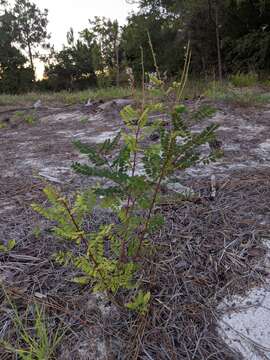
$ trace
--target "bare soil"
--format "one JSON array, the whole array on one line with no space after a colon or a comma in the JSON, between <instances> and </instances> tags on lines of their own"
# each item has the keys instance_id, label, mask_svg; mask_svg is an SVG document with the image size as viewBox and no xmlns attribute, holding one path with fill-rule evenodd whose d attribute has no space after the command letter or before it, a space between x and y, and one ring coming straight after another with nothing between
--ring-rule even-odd
<instances>
[{"instance_id":1,"label":"bare soil","mask_svg":"<svg viewBox=\"0 0 270 360\"><path fill-rule=\"evenodd\" d=\"M163 204L159 209L166 217L166 227L156 237L157 246L161 248L162 256L146 266L145 271L154 300L150 314L143 319L139 319L117 309L102 298L92 295L90 288L78 286L71 282L74 270L60 268L51 260L54 253L67 247L52 236L51 225L31 210L31 203L45 201L42 190L47 182L52 183L67 193L88 185L90 180L74 174L70 168L73 161L85 161L74 148L71 141L80 140L91 143L98 143L115 135L121 126L119 111L129 100L119 101L103 105L42 108L36 110L37 120L32 124L25 122L25 114L34 112L25 110L24 115L14 116L15 111L5 108L0 115L0 123L6 124L0 131L0 242L4 243L11 239L16 240L17 246L8 255L0 254L0 281L23 315L28 304L39 302L45 305L52 331L58 326L69 326L58 352L57 359L239 359L240 355L229 349L217 334L216 325L219 315L218 305L224 297L242 293L267 279L268 273L262 262L266 249L261 240L270 229L270 107L258 108L235 108L217 103L218 111L213 118L194 125L193 130L197 131L211 122L219 123L218 137L224 151L224 157L216 163L190 169L179 175L179 182L195 190L197 201L184 200L178 204ZM15 342L16 334L10 315L10 309L2 292L0 311L0 338L7 338ZM94 227L108 220L105 214L98 210L91 220ZM215 198L211 197L211 175L215 175L217 183L217 194ZM0 349L0 359L13 359L12 354ZM201 150L207 153L210 149L206 146ZM198 104L190 103L193 108Z\"/></svg>"}]
</instances>

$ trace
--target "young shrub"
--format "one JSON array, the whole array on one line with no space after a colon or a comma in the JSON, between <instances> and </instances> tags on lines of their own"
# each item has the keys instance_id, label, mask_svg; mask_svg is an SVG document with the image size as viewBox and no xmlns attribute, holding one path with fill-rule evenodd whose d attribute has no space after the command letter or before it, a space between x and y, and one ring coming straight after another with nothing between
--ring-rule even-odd
<instances>
[{"instance_id":1,"label":"young shrub","mask_svg":"<svg viewBox=\"0 0 270 360\"><path fill-rule=\"evenodd\" d=\"M154 248L153 235L164 223L164 218L155 212L155 206L160 200L162 186L177 173L197 164L215 160L217 153L212 153L207 156L200 156L200 146L213 141L217 125L210 125L199 133L191 133L186 118L187 108L180 101L186 81L185 73L180 83L175 82L168 90L161 79L152 75L150 83L155 84L159 99L162 92L164 98L169 94L176 102L168 108L165 102L160 104L154 100L147 104L143 101L140 109L128 105L122 111L123 128L113 140L107 140L101 145L93 146L76 141L75 147L89 159L89 164L74 163L73 168L79 174L100 179L100 183L95 187L80 194L71 202L52 188L47 188L45 191L51 206L45 209L35 204L34 209L55 223L54 231L57 236L73 242L78 246L82 245L84 250L83 255L77 256L70 252L58 254L56 258L63 266L71 262L83 275L73 280L81 284L93 283L94 291L105 291L111 297L123 290L131 290L135 295L134 301L128 301L127 307L143 314L147 311L151 296L147 290L143 289L139 277L142 259L150 255ZM84 227L84 220L92 211L95 206L105 207L115 214L118 221L107 225L102 225L97 232L88 232ZM156 114L161 112L166 112L171 123L165 124L162 118L152 121L151 114ZM158 133L159 141L153 144L146 140L153 131ZM201 109L204 116L213 112L210 108Z\"/></svg>"}]
</instances>

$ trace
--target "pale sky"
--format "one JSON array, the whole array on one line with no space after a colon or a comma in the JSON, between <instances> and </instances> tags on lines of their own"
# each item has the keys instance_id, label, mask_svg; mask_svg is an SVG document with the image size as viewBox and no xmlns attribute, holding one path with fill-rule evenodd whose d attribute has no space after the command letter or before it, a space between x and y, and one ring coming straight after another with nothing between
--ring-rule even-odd
<instances>
[{"instance_id":1,"label":"pale sky","mask_svg":"<svg viewBox=\"0 0 270 360\"><path fill-rule=\"evenodd\" d=\"M41 9L46 8L49 10L49 24L48 29L51 34L51 41L58 50L66 40L66 34L70 27L73 27L75 32L79 31L88 26L88 19L92 19L96 16L103 16L118 20L121 25L125 22L127 16L132 10L136 10L136 6L128 4L125 0L33 0Z\"/></svg>"}]
</instances>

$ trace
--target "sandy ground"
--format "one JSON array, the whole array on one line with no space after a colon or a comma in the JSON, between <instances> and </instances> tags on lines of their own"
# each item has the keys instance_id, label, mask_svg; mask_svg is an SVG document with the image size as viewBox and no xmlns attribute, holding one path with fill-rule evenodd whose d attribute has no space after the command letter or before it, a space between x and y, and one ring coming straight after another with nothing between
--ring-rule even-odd
<instances>
[{"instance_id":1,"label":"sandy ground","mask_svg":"<svg viewBox=\"0 0 270 360\"><path fill-rule=\"evenodd\" d=\"M84 160L74 148L71 141L80 140L90 143L98 143L115 135L121 126L119 111L130 100L120 100L113 103L106 104L101 107L69 106L71 107L41 109L37 110L38 120L33 124L27 124L21 117L14 118L14 111L0 115L0 120L5 121L6 127L0 130L0 241L5 242L10 239L15 239L19 247L8 260L0 258L0 279L11 282L17 288L24 286L17 281L11 264L13 259L21 259L20 268L15 271L29 273L28 263L34 267L39 266L38 253L33 254L28 244L36 242L40 245L40 254L45 244L38 241L33 234L33 225L41 221L30 209L31 202L43 200L42 191L45 181L61 186L66 192L87 184L87 179L83 180L71 171L70 166L75 161ZM187 170L181 177L181 182L194 187L201 181L209 185L212 174L216 177L218 193L230 182L239 179L245 175L251 183L257 174L265 174L266 180L270 171L270 107L258 108L233 108L218 103L218 111L214 117L192 127L195 132L210 123L218 123L220 127L217 133L224 152L224 157L216 163ZM260 266L264 268L266 284L252 289L246 297L231 298L221 303L220 335L226 343L244 356L248 360L257 360L270 359L270 296L268 279L269 263L265 260ZM94 357L86 356L89 351L89 342L82 343L76 355L62 355L62 359L105 359L105 340L101 341L104 335L93 328L92 339ZM270 206L250 214L250 218L264 226L270 225ZM52 277L48 259L48 273L41 275L34 287L37 293L37 282L42 293L51 291L46 282L48 277ZM63 294L70 297L78 295L78 290L71 286L71 290L62 288ZM209 153L209 147L204 145L202 152ZM259 198L255 207L259 210L261 198ZM93 301L88 297L86 302ZM256 202L256 196L251 199ZM100 339L95 343L94 338ZM23 243L27 244L26 250ZM50 252L50 247L45 252Z\"/></svg>"}]
</instances>

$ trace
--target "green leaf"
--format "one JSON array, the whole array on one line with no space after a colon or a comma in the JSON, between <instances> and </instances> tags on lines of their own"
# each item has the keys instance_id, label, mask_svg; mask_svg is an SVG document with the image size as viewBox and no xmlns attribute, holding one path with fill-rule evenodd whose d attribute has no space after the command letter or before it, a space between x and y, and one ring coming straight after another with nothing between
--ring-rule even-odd
<instances>
[{"instance_id":1,"label":"green leaf","mask_svg":"<svg viewBox=\"0 0 270 360\"><path fill-rule=\"evenodd\" d=\"M206 118L210 118L214 116L216 112L216 109L208 105L202 105L201 107L192 114L192 118L198 121L198 120L202 120Z\"/></svg>"},{"instance_id":2,"label":"green leaf","mask_svg":"<svg viewBox=\"0 0 270 360\"><path fill-rule=\"evenodd\" d=\"M164 217L161 215L160 214L153 216L150 220L148 230L149 233L152 233L156 231L164 225L165 221Z\"/></svg>"},{"instance_id":3,"label":"green leaf","mask_svg":"<svg viewBox=\"0 0 270 360\"><path fill-rule=\"evenodd\" d=\"M138 150L138 148L135 136L134 136L131 134L127 134L123 133L123 137L126 145L130 151L131 152L133 153Z\"/></svg>"},{"instance_id":4,"label":"green leaf","mask_svg":"<svg viewBox=\"0 0 270 360\"><path fill-rule=\"evenodd\" d=\"M123 191L120 187L116 186L111 186L107 188L103 188L99 187L93 190L97 196L112 197L112 195L115 199L115 196L124 196Z\"/></svg>"},{"instance_id":5,"label":"green leaf","mask_svg":"<svg viewBox=\"0 0 270 360\"><path fill-rule=\"evenodd\" d=\"M133 110L132 106L128 105L129 106L124 107L120 113L121 116L124 122L127 127L132 127L136 122L139 117L139 116L138 112L134 109Z\"/></svg>"},{"instance_id":6,"label":"green leaf","mask_svg":"<svg viewBox=\"0 0 270 360\"><path fill-rule=\"evenodd\" d=\"M149 292L144 293L144 292L140 290L136 296L133 300L133 301L127 304L126 305L127 308L131 310L133 310L140 313L144 315L145 314L147 313L149 307L149 303L151 298L151 293Z\"/></svg>"},{"instance_id":7,"label":"green leaf","mask_svg":"<svg viewBox=\"0 0 270 360\"><path fill-rule=\"evenodd\" d=\"M142 114L139 119L139 124L141 128L145 127L148 121L149 109L150 108L146 108Z\"/></svg>"},{"instance_id":8,"label":"green leaf","mask_svg":"<svg viewBox=\"0 0 270 360\"><path fill-rule=\"evenodd\" d=\"M72 279L72 281L78 284L83 285L88 285L91 280L92 279L88 276L83 276L79 277L76 277Z\"/></svg>"},{"instance_id":9,"label":"green leaf","mask_svg":"<svg viewBox=\"0 0 270 360\"><path fill-rule=\"evenodd\" d=\"M108 154L112 152L118 145L121 138L121 132L119 132L116 137L112 140L110 139L105 140L105 141L100 147L99 151L104 154Z\"/></svg>"},{"instance_id":10,"label":"green leaf","mask_svg":"<svg viewBox=\"0 0 270 360\"><path fill-rule=\"evenodd\" d=\"M103 165L107 162L106 161L103 157L99 155L95 149L91 146L83 143L79 141L76 141L73 143L78 150L83 154L87 155L91 162L92 161L95 165L99 166Z\"/></svg>"},{"instance_id":11,"label":"green leaf","mask_svg":"<svg viewBox=\"0 0 270 360\"><path fill-rule=\"evenodd\" d=\"M158 79L158 77L154 75L150 74L149 76L150 82L151 82L158 87L162 86L164 83L162 80Z\"/></svg>"},{"instance_id":12,"label":"green leaf","mask_svg":"<svg viewBox=\"0 0 270 360\"><path fill-rule=\"evenodd\" d=\"M178 114L182 114L188 111L187 110L187 109L185 105L181 104L176 106L175 105L174 111Z\"/></svg>"},{"instance_id":13,"label":"green leaf","mask_svg":"<svg viewBox=\"0 0 270 360\"><path fill-rule=\"evenodd\" d=\"M118 156L115 159L112 165L113 168L117 170L119 171L117 172L123 173L127 171L131 166L131 164L130 160L131 152L128 146L125 144L121 149Z\"/></svg>"},{"instance_id":14,"label":"green leaf","mask_svg":"<svg viewBox=\"0 0 270 360\"><path fill-rule=\"evenodd\" d=\"M159 144L155 144L151 146L150 146L145 150L143 159L142 159L144 166L145 171L149 178L153 180L157 178L160 172L163 162L162 155L161 157L162 152L161 145Z\"/></svg>"},{"instance_id":15,"label":"green leaf","mask_svg":"<svg viewBox=\"0 0 270 360\"><path fill-rule=\"evenodd\" d=\"M14 240L9 240L7 243L7 245L0 244L0 252L7 253L12 250L13 250L13 249L16 245L16 241Z\"/></svg>"},{"instance_id":16,"label":"green leaf","mask_svg":"<svg viewBox=\"0 0 270 360\"><path fill-rule=\"evenodd\" d=\"M2 245L0 245L0 252L4 252L4 254L7 250L6 246Z\"/></svg>"},{"instance_id":17,"label":"green leaf","mask_svg":"<svg viewBox=\"0 0 270 360\"><path fill-rule=\"evenodd\" d=\"M87 214L88 215L92 212L97 200L96 198L96 194L90 189L77 195L74 206L72 210L72 213L78 215L82 217Z\"/></svg>"},{"instance_id":18,"label":"green leaf","mask_svg":"<svg viewBox=\"0 0 270 360\"><path fill-rule=\"evenodd\" d=\"M72 169L78 173L82 174L83 175L94 177L98 177L105 178L109 179L117 183L121 183L128 179L128 176L124 174L118 172L114 172L108 169L104 168L99 169L96 167L91 167L85 164L76 163L72 165Z\"/></svg>"},{"instance_id":19,"label":"green leaf","mask_svg":"<svg viewBox=\"0 0 270 360\"><path fill-rule=\"evenodd\" d=\"M7 246L7 250L9 251L13 250L13 249L16 245L16 240L12 239L13 240L9 240Z\"/></svg>"}]
</instances>

